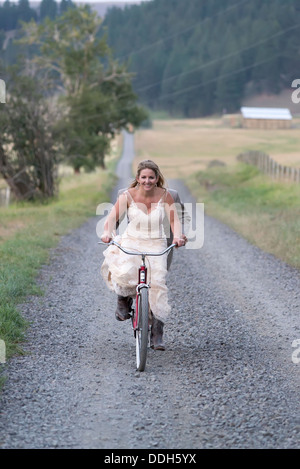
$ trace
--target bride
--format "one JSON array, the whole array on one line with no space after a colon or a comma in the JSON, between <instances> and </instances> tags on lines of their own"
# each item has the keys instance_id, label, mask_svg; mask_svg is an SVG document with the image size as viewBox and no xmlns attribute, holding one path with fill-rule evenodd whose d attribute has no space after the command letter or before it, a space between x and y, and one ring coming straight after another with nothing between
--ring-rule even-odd
<instances>
[{"instance_id":1,"label":"bride","mask_svg":"<svg viewBox=\"0 0 300 469\"><path fill-rule=\"evenodd\" d=\"M145 160L140 163L137 169L136 178L128 189L118 198L105 223L101 240L107 244L114 238L122 247L139 252L160 252L167 247L167 235L164 230L163 219L167 216L173 235L173 243L180 247L185 245L186 239L182 232L182 228L177 213L173 198L164 186L164 178L158 166L152 160ZM105 258L101 268L101 273L108 287L118 295L118 306L115 314L118 320L123 321L129 318L129 300L135 296L138 269L140 265L140 260L138 256L128 256L112 244L103 253ZM167 266L167 255L147 258L151 287L149 293L149 301L152 314L151 343L154 350L165 350L163 339L163 329L164 323L170 311L166 282ZM117 237L113 234L118 222L126 212L129 222L124 234Z\"/></svg>"}]
</instances>

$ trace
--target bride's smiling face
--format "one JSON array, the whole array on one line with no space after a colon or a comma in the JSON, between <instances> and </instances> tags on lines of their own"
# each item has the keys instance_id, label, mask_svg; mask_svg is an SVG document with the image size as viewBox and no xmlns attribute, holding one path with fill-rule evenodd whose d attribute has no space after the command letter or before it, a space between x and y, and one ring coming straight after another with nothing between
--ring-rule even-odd
<instances>
[{"instance_id":1,"label":"bride's smiling face","mask_svg":"<svg viewBox=\"0 0 300 469\"><path fill-rule=\"evenodd\" d=\"M137 182L142 186L145 191L151 191L155 186L158 181L158 178L153 170L151 169L146 168L141 171L139 177L137 178Z\"/></svg>"}]
</instances>

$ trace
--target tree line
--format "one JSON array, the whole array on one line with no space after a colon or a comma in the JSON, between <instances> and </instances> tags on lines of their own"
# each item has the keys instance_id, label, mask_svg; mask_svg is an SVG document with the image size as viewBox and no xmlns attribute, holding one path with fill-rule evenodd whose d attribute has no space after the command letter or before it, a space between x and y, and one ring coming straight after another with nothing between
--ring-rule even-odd
<instances>
[{"instance_id":1,"label":"tree line","mask_svg":"<svg viewBox=\"0 0 300 469\"><path fill-rule=\"evenodd\" d=\"M298 0L289 0L285 2L281 0L189 0L185 2L181 0L154 0L138 5L134 5L123 9L113 8L107 14L104 23L107 28L108 43L117 57L129 64L129 70L135 73L133 86L143 102L151 109L164 109L173 114L180 114L188 117L208 115L217 112L234 112L239 109L243 97L261 92L278 93L284 88L289 88L298 68L299 58L300 5Z\"/></svg>"},{"instance_id":2,"label":"tree line","mask_svg":"<svg viewBox=\"0 0 300 469\"><path fill-rule=\"evenodd\" d=\"M7 0L0 6L0 56L3 62L7 64L11 64L15 63L20 53L23 53L24 49L21 51L14 39L19 37L22 33L22 23L33 20L38 23L42 22L47 18L53 19L65 13L70 8L74 8L77 6L70 0L61 0L57 2L54 0L42 0L37 7L33 8L30 5L29 0L18 0L18 2L14 2ZM11 32L14 33L8 37L6 35Z\"/></svg>"},{"instance_id":3,"label":"tree line","mask_svg":"<svg viewBox=\"0 0 300 469\"><path fill-rule=\"evenodd\" d=\"M124 129L138 126L147 116L146 112L138 103L132 88L131 75L124 64L120 64L114 57L104 37L99 34L102 20L86 5L84 6L68 8L66 12L52 19L48 17L42 22L38 23L33 19L23 25L17 40L19 49L23 52L14 64L6 67L0 62L0 78L5 77L7 88L6 104L0 104L0 174L11 188L16 199L25 199L48 198L54 196L58 189L57 165L62 162L71 165L77 173L82 168L90 172L97 167L105 167L105 157L109 151L111 142L117 133Z\"/></svg>"},{"instance_id":4,"label":"tree line","mask_svg":"<svg viewBox=\"0 0 300 469\"><path fill-rule=\"evenodd\" d=\"M17 3L6 0L0 7L0 30L5 31L13 30L19 27L21 21L27 22L33 19L36 21L42 21L47 17L53 19L57 16L64 13L74 3L70 0L61 0L59 3L54 0L42 0L37 8L32 8L30 5L29 0L18 0Z\"/></svg>"}]
</instances>

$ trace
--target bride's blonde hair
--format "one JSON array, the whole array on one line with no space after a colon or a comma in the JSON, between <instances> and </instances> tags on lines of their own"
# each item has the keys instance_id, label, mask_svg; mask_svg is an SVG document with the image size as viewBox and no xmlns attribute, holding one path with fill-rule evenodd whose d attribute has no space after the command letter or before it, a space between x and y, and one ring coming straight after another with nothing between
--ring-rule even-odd
<instances>
[{"instance_id":1,"label":"bride's blonde hair","mask_svg":"<svg viewBox=\"0 0 300 469\"><path fill-rule=\"evenodd\" d=\"M137 178L138 179L139 178L141 171L145 169L149 169L153 170L155 174L158 179L157 183L157 187L164 188L165 180L157 164L155 163L151 160L142 160L144 161L140 162L138 166L135 180L131 183L130 188L135 188L138 184Z\"/></svg>"}]
</instances>

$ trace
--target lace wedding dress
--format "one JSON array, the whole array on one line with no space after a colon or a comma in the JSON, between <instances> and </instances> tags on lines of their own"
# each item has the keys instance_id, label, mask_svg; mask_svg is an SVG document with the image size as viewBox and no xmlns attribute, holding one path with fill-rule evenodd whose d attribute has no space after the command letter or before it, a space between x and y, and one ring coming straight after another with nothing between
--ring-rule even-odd
<instances>
[{"instance_id":1,"label":"lace wedding dress","mask_svg":"<svg viewBox=\"0 0 300 469\"><path fill-rule=\"evenodd\" d=\"M115 236L113 239L123 247L136 252L162 252L167 246L167 240L163 225L163 220L165 216L164 204L163 202L165 194L157 204L152 204L151 211L147 213L141 208L134 201L129 192L125 192L129 204L127 213L129 222L125 231L121 236ZM117 247L112 245L107 248L103 253L105 258L101 268L101 273L109 289L113 290L117 294L125 297L130 296L134 297L136 293L136 287L138 275L138 270L141 264L141 256L131 256L124 253ZM154 315L158 319L165 322L170 311L170 307L168 303L168 293L166 284L167 266L167 254L162 256L152 257L146 257L147 273L147 280L151 287L149 291L149 297L150 307Z\"/></svg>"}]
</instances>

